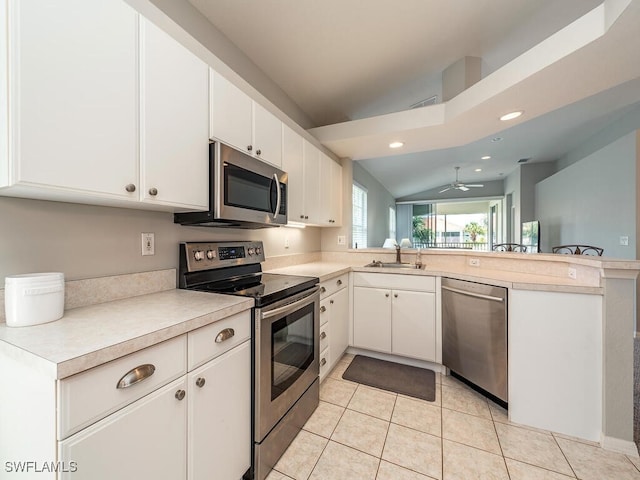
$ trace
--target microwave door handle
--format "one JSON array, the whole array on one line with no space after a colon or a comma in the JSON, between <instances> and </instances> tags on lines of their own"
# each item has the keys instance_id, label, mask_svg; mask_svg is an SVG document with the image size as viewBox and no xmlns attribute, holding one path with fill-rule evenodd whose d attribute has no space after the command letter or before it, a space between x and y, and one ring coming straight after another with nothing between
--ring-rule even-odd
<instances>
[{"instance_id":1,"label":"microwave door handle","mask_svg":"<svg viewBox=\"0 0 640 480\"><path fill-rule=\"evenodd\" d=\"M281 201L281 193L280 182L279 182L277 174L273 173L273 178L276 184L276 206L275 210L273 214L273 218L276 219L280 209Z\"/></svg>"}]
</instances>

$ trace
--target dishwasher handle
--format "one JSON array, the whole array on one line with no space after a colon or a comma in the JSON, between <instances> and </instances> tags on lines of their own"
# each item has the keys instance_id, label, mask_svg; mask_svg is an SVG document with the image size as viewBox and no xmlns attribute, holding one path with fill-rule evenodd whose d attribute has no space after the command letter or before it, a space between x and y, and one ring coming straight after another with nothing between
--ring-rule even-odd
<instances>
[{"instance_id":1,"label":"dishwasher handle","mask_svg":"<svg viewBox=\"0 0 640 480\"><path fill-rule=\"evenodd\" d=\"M442 285L441 289L464 295L472 297L479 298L491 301L500 302L504 302L504 298L487 295L480 294L464 290L446 286Z\"/></svg>"}]
</instances>

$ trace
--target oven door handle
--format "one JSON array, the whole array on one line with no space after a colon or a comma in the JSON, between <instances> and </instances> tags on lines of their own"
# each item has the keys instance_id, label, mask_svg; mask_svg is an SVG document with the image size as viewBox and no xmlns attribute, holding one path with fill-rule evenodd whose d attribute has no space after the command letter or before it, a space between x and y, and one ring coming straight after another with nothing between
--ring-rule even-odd
<instances>
[{"instance_id":1,"label":"oven door handle","mask_svg":"<svg viewBox=\"0 0 640 480\"><path fill-rule=\"evenodd\" d=\"M319 286L315 286L310 290L308 294L302 297L291 303L285 305L281 307L276 308L272 310L264 311L261 314L261 319L266 319L286 313L292 312L300 308L303 304L312 303L308 300L319 291Z\"/></svg>"},{"instance_id":2,"label":"oven door handle","mask_svg":"<svg viewBox=\"0 0 640 480\"><path fill-rule=\"evenodd\" d=\"M273 173L273 180L275 181L276 187L276 205L275 210L273 213L273 218L276 219L278 215L280 209L281 203L281 192L280 183L277 174Z\"/></svg>"}]
</instances>

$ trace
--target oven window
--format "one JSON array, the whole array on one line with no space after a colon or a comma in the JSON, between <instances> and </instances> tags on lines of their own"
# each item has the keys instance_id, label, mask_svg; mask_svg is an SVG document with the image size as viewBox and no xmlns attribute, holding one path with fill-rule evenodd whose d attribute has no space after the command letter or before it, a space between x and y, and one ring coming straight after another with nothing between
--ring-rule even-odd
<instances>
[{"instance_id":1,"label":"oven window","mask_svg":"<svg viewBox=\"0 0 640 480\"><path fill-rule=\"evenodd\" d=\"M314 358L314 304L312 303L272 323L271 330L271 400L275 399L287 390L306 370L311 364Z\"/></svg>"}]
</instances>

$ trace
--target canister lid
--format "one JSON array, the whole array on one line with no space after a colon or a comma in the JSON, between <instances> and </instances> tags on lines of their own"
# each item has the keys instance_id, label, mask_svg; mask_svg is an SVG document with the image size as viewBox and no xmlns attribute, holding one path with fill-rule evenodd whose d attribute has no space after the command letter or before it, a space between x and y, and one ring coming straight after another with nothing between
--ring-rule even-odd
<instances>
[{"instance_id":1,"label":"canister lid","mask_svg":"<svg viewBox=\"0 0 640 480\"><path fill-rule=\"evenodd\" d=\"M5 286L11 285L16 286L35 285L55 283L64 283L64 274L60 272L46 272L44 273L32 273L28 274L12 275L5 277Z\"/></svg>"}]
</instances>

